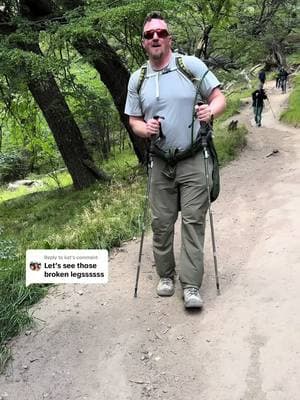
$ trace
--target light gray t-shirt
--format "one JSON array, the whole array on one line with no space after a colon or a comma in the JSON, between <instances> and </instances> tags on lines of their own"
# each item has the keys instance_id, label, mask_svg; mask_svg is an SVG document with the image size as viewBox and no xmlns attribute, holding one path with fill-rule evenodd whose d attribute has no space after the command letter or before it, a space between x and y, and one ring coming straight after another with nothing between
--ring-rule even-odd
<instances>
[{"instance_id":1,"label":"light gray t-shirt","mask_svg":"<svg viewBox=\"0 0 300 400\"><path fill-rule=\"evenodd\" d=\"M147 72L139 93L137 93L137 87L141 71L141 68L133 73L130 78L128 86L128 91L125 108L125 114L132 116L143 116L145 122L157 115L165 118L160 120L162 131L166 138L159 140L158 145L164 150L173 149L177 148L181 150L185 150L191 146L192 139L191 135L192 131L191 125L194 124L193 135L194 140L199 129L199 121L194 119L194 112L193 108L195 99L196 89L196 85L191 82L181 71L177 69L175 57L180 55L173 52L169 65L160 71L153 70L149 62L147 64ZM184 64L191 73L200 80L208 69L206 65L199 59L193 56L182 56ZM201 83L200 88L200 95L205 101L214 89L221 84L212 72L208 71Z\"/></svg>"}]
</instances>

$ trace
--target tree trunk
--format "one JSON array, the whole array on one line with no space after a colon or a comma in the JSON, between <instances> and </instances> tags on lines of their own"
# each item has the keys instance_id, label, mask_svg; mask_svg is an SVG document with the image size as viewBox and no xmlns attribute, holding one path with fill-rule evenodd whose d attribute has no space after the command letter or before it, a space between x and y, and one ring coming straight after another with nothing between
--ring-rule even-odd
<instances>
[{"instance_id":1,"label":"tree trunk","mask_svg":"<svg viewBox=\"0 0 300 400\"><path fill-rule=\"evenodd\" d=\"M128 133L136 155L139 161L144 164L146 163L146 141L136 136L133 132L129 124L129 118L124 113L125 104L127 92L127 86L130 75L120 58L114 49L110 47L105 38L103 36L100 40L81 38L75 39L73 44L79 53L93 65L99 73L102 81L106 86L111 94L121 120L125 127ZM45 16L60 9L56 6L61 5L64 9L71 10L77 7L85 5L85 0L58 0L55 2L52 0L43 0L43 6L39 14ZM30 19L34 19L36 14L36 8L41 0L20 0L26 12L26 17Z\"/></svg>"},{"instance_id":2,"label":"tree trunk","mask_svg":"<svg viewBox=\"0 0 300 400\"><path fill-rule=\"evenodd\" d=\"M52 74L48 73L42 80L33 79L28 82L28 86L30 91L41 110L55 139L56 143L68 170L72 178L75 189L82 189L88 187L97 180L107 181L109 178L104 172L97 168L87 150L79 128ZM20 3L22 16L32 19L50 14L55 8L55 4L50 0L44 0L41 3L36 0L22 0ZM41 56L43 56L38 43L20 43L19 47L27 51L31 51Z\"/></svg>"},{"instance_id":3,"label":"tree trunk","mask_svg":"<svg viewBox=\"0 0 300 400\"><path fill-rule=\"evenodd\" d=\"M100 40L81 38L75 39L73 43L78 52L94 66L99 73L102 81L106 86L110 92L121 119L128 133L138 160L145 165L146 162L146 141L136 136L133 132L129 124L129 118L124 114L124 110L127 92L127 86L130 75L120 58L114 49L110 47L105 38L103 36ZM76 7L84 5L85 0L74 0L73 2L69 0L60 0L56 3L51 0L43 0L43 6L38 13L39 17L45 17L56 11L60 11L56 4L60 4L64 9L72 9ZM21 0L23 14L26 18L34 20L36 17L36 6L39 4L39 0Z\"/></svg>"},{"instance_id":4,"label":"tree trunk","mask_svg":"<svg viewBox=\"0 0 300 400\"><path fill-rule=\"evenodd\" d=\"M127 91L127 87L130 75L129 71L125 67L120 58L113 48L110 47L105 38L102 37L101 40L97 41L93 39L76 39L73 43L74 46L81 55L91 63L99 73L101 80L107 87L112 97L120 116L120 118L128 133L139 162L146 164L146 141L134 134L129 124L129 118L124 113Z\"/></svg>"},{"instance_id":5,"label":"tree trunk","mask_svg":"<svg viewBox=\"0 0 300 400\"><path fill-rule=\"evenodd\" d=\"M31 92L35 100L39 106L54 136L56 143L74 183L75 189L82 189L91 185L97 180L108 180L108 176L102 171L96 168L86 148L80 131L70 111L68 106L59 89L53 76L49 74L42 81L34 80L30 81L28 85Z\"/></svg>"},{"instance_id":6,"label":"tree trunk","mask_svg":"<svg viewBox=\"0 0 300 400\"><path fill-rule=\"evenodd\" d=\"M207 60L208 58L208 47L210 36L209 36L211 31L213 28L213 26L211 25L205 27L202 38L198 44L195 52L195 56L204 60Z\"/></svg>"}]
</instances>

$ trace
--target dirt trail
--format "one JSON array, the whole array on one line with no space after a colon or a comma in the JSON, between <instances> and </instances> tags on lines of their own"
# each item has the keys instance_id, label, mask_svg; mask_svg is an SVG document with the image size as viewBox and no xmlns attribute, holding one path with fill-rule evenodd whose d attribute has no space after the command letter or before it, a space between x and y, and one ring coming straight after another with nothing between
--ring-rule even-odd
<instances>
[{"instance_id":1,"label":"dirt trail","mask_svg":"<svg viewBox=\"0 0 300 400\"><path fill-rule=\"evenodd\" d=\"M238 159L222 170L222 190L219 200L213 204L222 296L216 295L209 231L207 225L206 272L202 292L206 305L201 313L184 311L179 283L172 298L158 298L154 292L157 280L152 260L150 234L146 239L138 299L132 298L139 245L138 241L122 246L110 262L110 280L106 286L60 286L53 289L45 299L33 309L38 323L37 328L15 339L12 348L14 357L4 376L0 377L0 397L10 400L101 400L140 400L144 399L179 400L293 400L299 400L300 340L300 268L300 133L297 129L285 126L275 120L267 102L261 129L253 126L251 106L247 106L238 118L249 127L248 146ZM273 110L278 116L288 97L275 90L271 82L268 91ZM265 157L275 149L280 150L277 154Z\"/></svg>"}]
</instances>

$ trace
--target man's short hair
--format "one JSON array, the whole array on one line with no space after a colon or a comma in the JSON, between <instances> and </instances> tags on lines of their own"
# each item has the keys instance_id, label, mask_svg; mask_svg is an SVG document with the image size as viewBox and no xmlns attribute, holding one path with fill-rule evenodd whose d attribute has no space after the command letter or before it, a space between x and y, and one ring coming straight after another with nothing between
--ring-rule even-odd
<instances>
[{"instance_id":1,"label":"man's short hair","mask_svg":"<svg viewBox=\"0 0 300 400\"><path fill-rule=\"evenodd\" d=\"M143 28L145 24L153 19L158 19L162 20L166 22L166 21L162 13L158 11L153 11L149 13L148 13L145 18L143 25Z\"/></svg>"}]
</instances>

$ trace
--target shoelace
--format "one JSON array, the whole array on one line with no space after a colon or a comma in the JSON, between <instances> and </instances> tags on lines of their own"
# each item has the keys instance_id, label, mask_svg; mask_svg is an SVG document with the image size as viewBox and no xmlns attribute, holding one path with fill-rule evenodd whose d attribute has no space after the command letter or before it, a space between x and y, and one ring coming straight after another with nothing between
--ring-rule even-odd
<instances>
[{"instance_id":1,"label":"shoelace","mask_svg":"<svg viewBox=\"0 0 300 400\"><path fill-rule=\"evenodd\" d=\"M171 278L161 278L162 283L165 284L171 284L172 282Z\"/></svg>"},{"instance_id":2,"label":"shoelace","mask_svg":"<svg viewBox=\"0 0 300 400\"><path fill-rule=\"evenodd\" d=\"M194 295L198 295L198 289L196 288L188 288L187 291L187 295L190 296Z\"/></svg>"}]
</instances>

